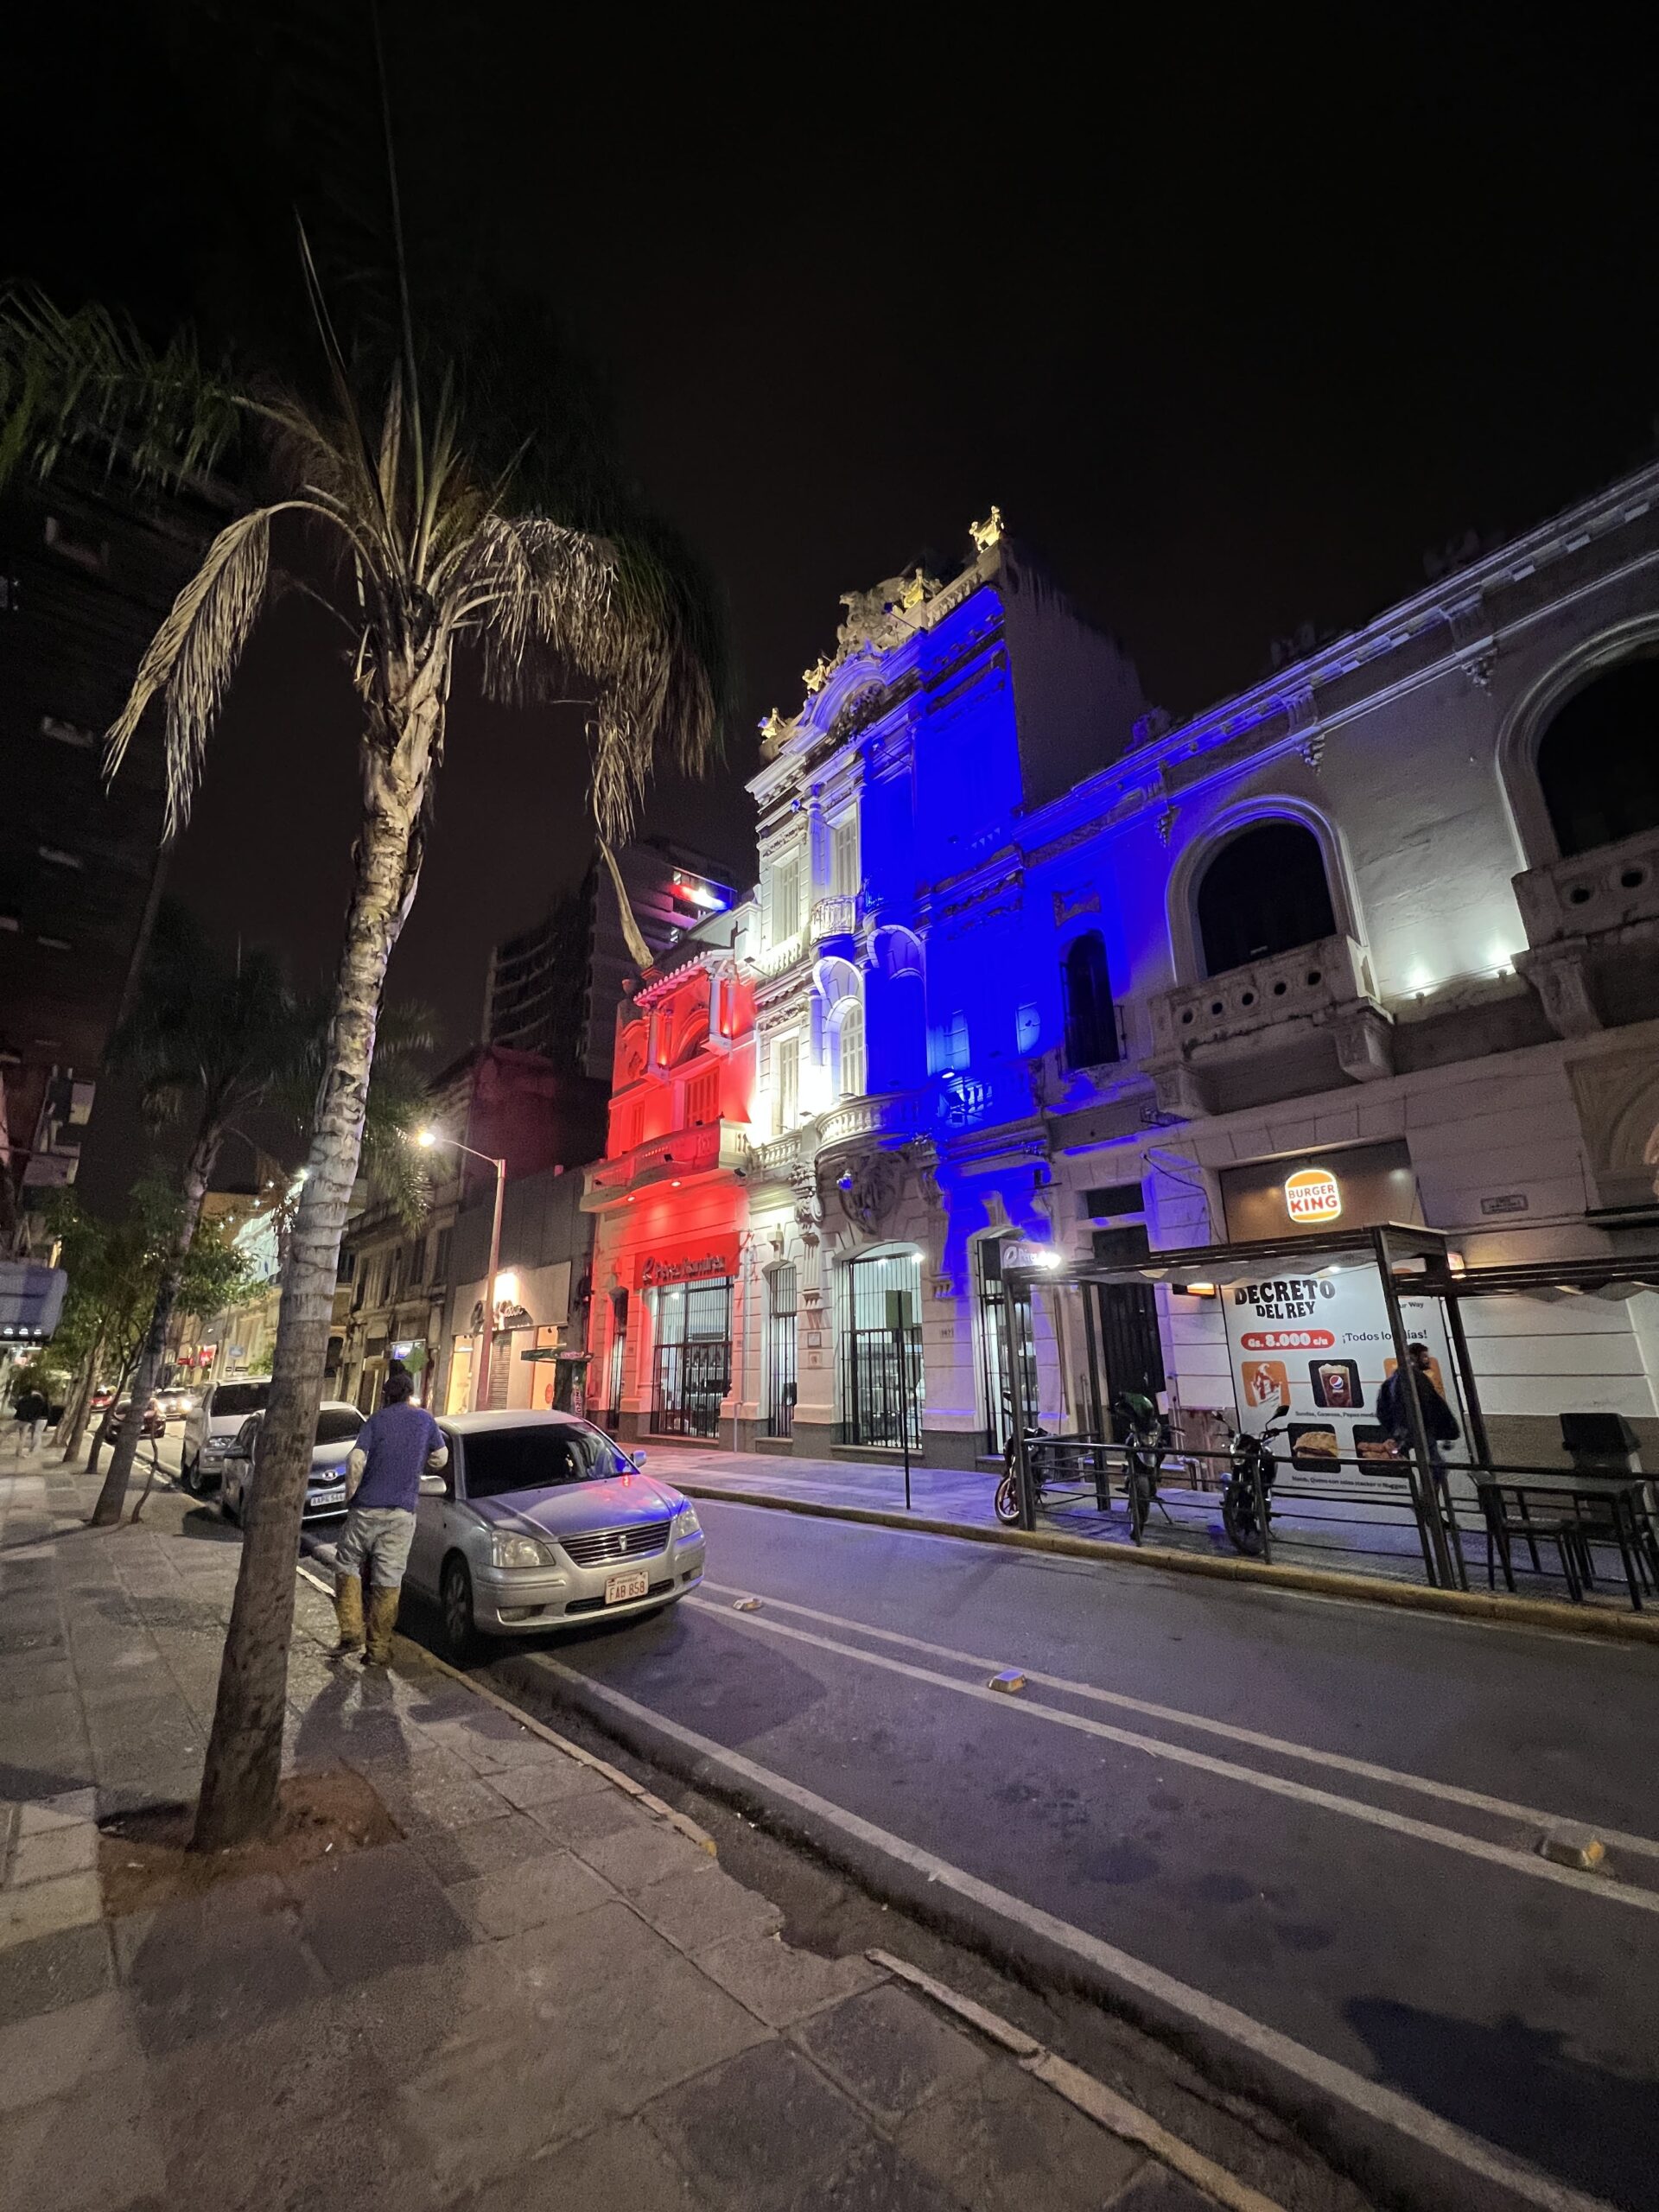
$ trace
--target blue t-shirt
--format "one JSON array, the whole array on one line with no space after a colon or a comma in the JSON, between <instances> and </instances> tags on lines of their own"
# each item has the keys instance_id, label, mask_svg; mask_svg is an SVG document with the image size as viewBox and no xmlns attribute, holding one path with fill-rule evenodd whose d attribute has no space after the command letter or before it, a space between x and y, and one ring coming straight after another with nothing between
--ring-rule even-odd
<instances>
[{"instance_id":1,"label":"blue t-shirt","mask_svg":"<svg viewBox=\"0 0 1659 2212\"><path fill-rule=\"evenodd\" d=\"M410 1402L385 1405L360 1428L353 1448L368 1455L364 1477L351 1502L357 1508L415 1511L418 1501L420 1477L431 1453L445 1448L443 1438L429 1412Z\"/></svg>"}]
</instances>

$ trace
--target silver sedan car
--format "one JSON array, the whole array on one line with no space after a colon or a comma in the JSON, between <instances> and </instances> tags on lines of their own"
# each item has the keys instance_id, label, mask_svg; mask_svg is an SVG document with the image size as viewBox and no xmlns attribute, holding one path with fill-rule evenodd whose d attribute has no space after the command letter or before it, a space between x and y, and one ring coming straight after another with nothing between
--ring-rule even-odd
<instances>
[{"instance_id":1,"label":"silver sedan car","mask_svg":"<svg viewBox=\"0 0 1659 2212\"><path fill-rule=\"evenodd\" d=\"M457 1415L439 1422L451 1455L442 1475L423 1478L406 1580L438 1604L443 1646L451 1657L465 1655L478 1630L491 1635L524 1634L654 1611L682 1597L702 1578L706 1542L692 1504L671 1485L640 1471L641 1453L631 1455L584 1419L561 1413L529 1411Z\"/></svg>"}]
</instances>

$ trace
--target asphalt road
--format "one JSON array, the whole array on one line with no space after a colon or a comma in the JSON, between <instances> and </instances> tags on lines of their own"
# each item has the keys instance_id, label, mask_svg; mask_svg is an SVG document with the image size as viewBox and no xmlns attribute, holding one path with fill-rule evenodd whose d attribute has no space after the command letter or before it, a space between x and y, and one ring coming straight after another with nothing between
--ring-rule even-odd
<instances>
[{"instance_id":1,"label":"asphalt road","mask_svg":"<svg viewBox=\"0 0 1659 2212\"><path fill-rule=\"evenodd\" d=\"M1125 1995L1141 2011L1300 2091L1301 2108L1355 2130L1449 2203L1654 2206L1659 2171L1659 1652L1096 1566L706 1502L711 1563L703 1589L665 1617L528 1647L538 1674L620 1732L849 1843L855 1863L888 1867ZM1580 1824L1607 1842L1607 1872L1588 1875L1552 1866L1537 1847L1555 1824ZM524 1658L492 1653L485 1663L505 1687ZM1023 1669L1023 1690L991 1690L992 1674Z\"/></svg>"}]
</instances>

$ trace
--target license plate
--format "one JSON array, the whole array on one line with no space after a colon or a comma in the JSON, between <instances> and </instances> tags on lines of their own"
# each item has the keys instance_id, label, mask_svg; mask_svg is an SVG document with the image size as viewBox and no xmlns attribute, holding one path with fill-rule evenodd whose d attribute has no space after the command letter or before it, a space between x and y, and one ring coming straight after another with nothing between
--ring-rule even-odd
<instances>
[{"instance_id":1,"label":"license plate","mask_svg":"<svg viewBox=\"0 0 1659 2212\"><path fill-rule=\"evenodd\" d=\"M649 1581L647 1573L639 1572L613 1576L606 1582L604 1601L607 1606L643 1598L648 1593Z\"/></svg>"},{"instance_id":2,"label":"license plate","mask_svg":"<svg viewBox=\"0 0 1659 2212\"><path fill-rule=\"evenodd\" d=\"M345 1489L341 1486L334 1489L325 1491L313 1491L308 1493L308 1504L312 1508L335 1503L343 1503L345 1500Z\"/></svg>"}]
</instances>

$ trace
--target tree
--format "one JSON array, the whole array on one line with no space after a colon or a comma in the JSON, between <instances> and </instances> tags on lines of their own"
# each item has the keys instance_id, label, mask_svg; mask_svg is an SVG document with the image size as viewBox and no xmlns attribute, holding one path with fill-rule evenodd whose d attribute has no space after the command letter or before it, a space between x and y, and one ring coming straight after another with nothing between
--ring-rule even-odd
<instances>
[{"instance_id":1,"label":"tree","mask_svg":"<svg viewBox=\"0 0 1659 2212\"><path fill-rule=\"evenodd\" d=\"M117 767L152 700L165 709L168 835L182 827L203 755L248 637L270 593L272 527L301 531L333 556L325 599L345 628L362 716L358 759L362 786L353 872L312 1141L289 1244L268 1410L261 1427L245 1541L196 1821L197 1847L222 1848L267 1831L275 1817L298 1536L340 1242L358 1167L385 966L416 896L458 652L474 642L486 691L512 701L588 694L587 797L603 852L629 834L659 749L685 769L700 770L717 745L716 629L708 599L664 536L620 502L600 528L590 499L548 499L533 448L505 428L503 409L463 347L417 340L387 129L397 310L386 350L370 316L353 349L341 343L303 233L300 247L323 376L315 390L205 363L188 333L154 350L131 323L98 306L65 314L38 293L13 294L0 310L0 465L49 468L66 442L92 442L143 480L180 486L238 442L257 443L272 481L270 493L221 530L144 655L127 705L109 734L109 764Z\"/></svg>"},{"instance_id":2,"label":"tree","mask_svg":"<svg viewBox=\"0 0 1659 2212\"><path fill-rule=\"evenodd\" d=\"M162 1267L130 1386L134 1406L143 1413L156 1387L188 1257L224 1140L300 1059L306 1044L300 1011L273 955L258 949L226 959L187 911L168 901L159 912L133 1014L116 1041L115 1055L139 1077L141 1110L151 1128L189 1121L172 1245ZM91 1517L95 1527L118 1524L142 1430L142 1419L129 1419L116 1437L108 1472Z\"/></svg>"}]
</instances>

